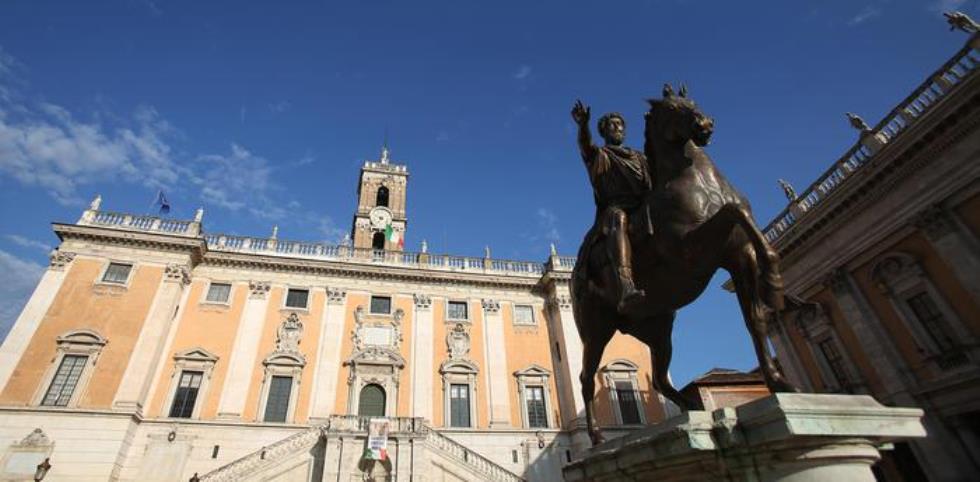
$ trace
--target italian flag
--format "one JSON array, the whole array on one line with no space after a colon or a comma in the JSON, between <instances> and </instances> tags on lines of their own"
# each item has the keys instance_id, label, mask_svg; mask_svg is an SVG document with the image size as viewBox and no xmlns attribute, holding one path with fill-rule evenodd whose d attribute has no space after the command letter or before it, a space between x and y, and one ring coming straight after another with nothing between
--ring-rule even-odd
<instances>
[{"instance_id":1,"label":"italian flag","mask_svg":"<svg viewBox=\"0 0 980 482\"><path fill-rule=\"evenodd\" d=\"M404 246L404 240L397 231L394 230L392 224L389 223L385 229L385 236L388 241L396 245L402 250Z\"/></svg>"}]
</instances>

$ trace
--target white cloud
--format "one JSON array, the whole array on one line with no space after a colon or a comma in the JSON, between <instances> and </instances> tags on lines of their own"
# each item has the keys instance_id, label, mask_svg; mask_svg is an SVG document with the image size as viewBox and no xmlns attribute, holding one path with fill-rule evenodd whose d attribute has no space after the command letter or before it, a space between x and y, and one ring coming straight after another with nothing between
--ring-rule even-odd
<instances>
[{"instance_id":1,"label":"white cloud","mask_svg":"<svg viewBox=\"0 0 980 482\"><path fill-rule=\"evenodd\" d=\"M291 103L287 101L283 100L269 104L269 109L274 113L280 113L284 112L291 107Z\"/></svg>"},{"instance_id":2,"label":"white cloud","mask_svg":"<svg viewBox=\"0 0 980 482\"><path fill-rule=\"evenodd\" d=\"M847 22L849 26L856 26L861 24L867 21L880 15L881 11L879 8L872 5L867 6L850 19Z\"/></svg>"},{"instance_id":3,"label":"white cloud","mask_svg":"<svg viewBox=\"0 0 980 482\"><path fill-rule=\"evenodd\" d=\"M529 77L532 72L532 68L528 65L521 65L517 71L511 76L517 80L523 80Z\"/></svg>"},{"instance_id":4,"label":"white cloud","mask_svg":"<svg viewBox=\"0 0 980 482\"><path fill-rule=\"evenodd\" d=\"M140 107L130 121L133 125L113 127L101 122L79 120L63 107L54 104L42 102L14 109L5 103L0 105L0 173L8 175L24 184L41 187L62 204L79 204L81 200L76 192L79 186L99 182L122 180L155 188L174 182L179 176L171 158L171 150L165 139L173 129L152 108Z\"/></svg>"},{"instance_id":5,"label":"white cloud","mask_svg":"<svg viewBox=\"0 0 980 482\"><path fill-rule=\"evenodd\" d=\"M450 140L450 137L448 132L443 130L438 132L436 137L435 140L437 142L446 142Z\"/></svg>"},{"instance_id":6,"label":"white cloud","mask_svg":"<svg viewBox=\"0 0 980 482\"><path fill-rule=\"evenodd\" d=\"M38 282L45 268L36 263L16 257L0 249L0 272L6 273L5 282L0 285L0 340L4 339Z\"/></svg>"},{"instance_id":7,"label":"white cloud","mask_svg":"<svg viewBox=\"0 0 980 482\"><path fill-rule=\"evenodd\" d=\"M554 212L549 209L541 207L537 211L536 213L538 221L538 225L542 232L541 238L557 244L560 239L560 234L557 227L558 223L558 219Z\"/></svg>"},{"instance_id":8,"label":"white cloud","mask_svg":"<svg viewBox=\"0 0 980 482\"><path fill-rule=\"evenodd\" d=\"M53 249L51 245L14 234L7 234L2 237L15 244L27 248L37 249L45 253L49 252Z\"/></svg>"}]
</instances>

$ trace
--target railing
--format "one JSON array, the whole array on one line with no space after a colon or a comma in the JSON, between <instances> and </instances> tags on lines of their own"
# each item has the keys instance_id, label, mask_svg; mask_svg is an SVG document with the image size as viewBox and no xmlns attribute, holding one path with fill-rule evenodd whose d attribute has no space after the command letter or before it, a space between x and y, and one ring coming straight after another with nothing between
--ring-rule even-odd
<instances>
[{"instance_id":1,"label":"railing","mask_svg":"<svg viewBox=\"0 0 980 482\"><path fill-rule=\"evenodd\" d=\"M811 209L818 205L826 199L851 176L862 168L874 155L879 147L887 144L899 136L925 114L941 99L947 95L973 73L980 64L980 58L969 43L890 112L868 133L863 134L860 140L800 195L798 199L776 216L763 231L767 240L771 243L775 241Z\"/></svg>"},{"instance_id":2,"label":"railing","mask_svg":"<svg viewBox=\"0 0 980 482\"><path fill-rule=\"evenodd\" d=\"M523 482L523 478L459 443L433 430L429 430L425 441L434 449L465 464L474 470L489 477L491 481Z\"/></svg>"},{"instance_id":3,"label":"railing","mask_svg":"<svg viewBox=\"0 0 980 482\"><path fill-rule=\"evenodd\" d=\"M285 438L271 445L262 448L254 452L204 475L199 478L200 481L209 481L213 482L224 481L237 481L243 479L261 465L292 454L296 449L314 445L319 439L322 433L323 426L316 426Z\"/></svg>"},{"instance_id":4,"label":"railing","mask_svg":"<svg viewBox=\"0 0 980 482\"><path fill-rule=\"evenodd\" d=\"M356 248L342 245L251 237L219 234L204 234L209 250L228 252L238 252L354 262L404 267L421 267L444 271L473 272L520 276L539 276L545 271L545 264L525 261L493 259L437 254ZM562 257L561 266L567 269L574 265L574 257Z\"/></svg>"},{"instance_id":5,"label":"railing","mask_svg":"<svg viewBox=\"0 0 980 482\"><path fill-rule=\"evenodd\" d=\"M166 219L153 216L147 216L96 210L88 223L93 225L110 226L133 230L159 232L171 234L188 235L197 235L192 228L193 222L184 220Z\"/></svg>"}]
</instances>

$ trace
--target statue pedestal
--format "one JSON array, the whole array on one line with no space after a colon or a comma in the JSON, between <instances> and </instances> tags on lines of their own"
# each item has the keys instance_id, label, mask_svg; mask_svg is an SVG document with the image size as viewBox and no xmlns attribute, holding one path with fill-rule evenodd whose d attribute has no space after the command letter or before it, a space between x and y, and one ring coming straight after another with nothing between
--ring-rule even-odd
<instances>
[{"instance_id":1,"label":"statue pedestal","mask_svg":"<svg viewBox=\"0 0 980 482\"><path fill-rule=\"evenodd\" d=\"M870 466L880 459L879 447L891 441L927 435L920 421L923 413L918 409L886 407L865 395L794 394L780 393L734 408L719 409L713 412L695 411L679 415L661 423L594 447L581 459L565 467L562 471L567 482L632 480L643 481L776 481L793 482L816 481L875 481Z\"/></svg>"}]
</instances>

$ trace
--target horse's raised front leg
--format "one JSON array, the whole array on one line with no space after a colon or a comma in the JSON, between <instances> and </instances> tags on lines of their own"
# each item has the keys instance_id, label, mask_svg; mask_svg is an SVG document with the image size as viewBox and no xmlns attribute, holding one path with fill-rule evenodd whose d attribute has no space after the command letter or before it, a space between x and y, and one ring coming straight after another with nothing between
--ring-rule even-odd
<instances>
[{"instance_id":1,"label":"horse's raised front leg","mask_svg":"<svg viewBox=\"0 0 980 482\"><path fill-rule=\"evenodd\" d=\"M760 269L761 277L761 293L767 305L775 310L780 310L784 309L783 282L779 270L779 261L778 257L754 222L751 215L745 207L736 203L725 203L717 213L696 229L690 232L685 240L702 249L709 248L720 249L720 245L728 241L735 226L741 226L757 255L755 261Z\"/></svg>"},{"instance_id":2,"label":"horse's raised front leg","mask_svg":"<svg viewBox=\"0 0 980 482\"><path fill-rule=\"evenodd\" d=\"M768 334L768 311L759 293L759 281L756 254L745 245L730 265L729 271L733 281L738 301L756 353L760 368L770 390L774 392L798 392L798 389L787 381L780 371L772 357L766 342Z\"/></svg>"}]
</instances>

